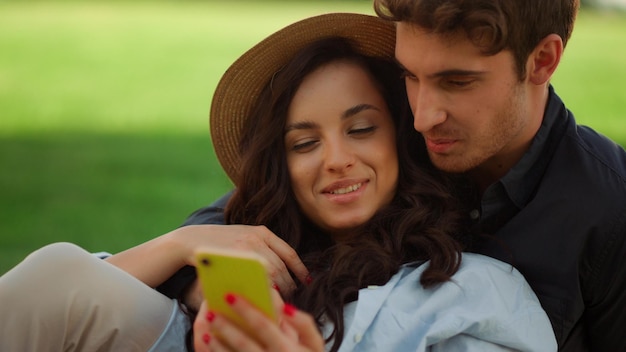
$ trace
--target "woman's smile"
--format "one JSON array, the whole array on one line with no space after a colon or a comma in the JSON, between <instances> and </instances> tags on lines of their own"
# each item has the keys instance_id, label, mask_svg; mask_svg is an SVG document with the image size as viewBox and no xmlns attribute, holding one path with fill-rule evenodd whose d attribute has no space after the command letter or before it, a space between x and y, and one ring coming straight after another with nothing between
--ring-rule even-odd
<instances>
[{"instance_id":1,"label":"woman's smile","mask_svg":"<svg viewBox=\"0 0 626 352\"><path fill-rule=\"evenodd\" d=\"M317 225L333 234L347 233L371 219L378 210L391 202L395 193L398 177L398 161L395 137L395 127L385 101L368 72L358 62L338 61L320 67L305 77L295 94L288 110L285 132L285 142L288 168L294 194L303 213Z\"/></svg>"},{"instance_id":2,"label":"woman's smile","mask_svg":"<svg viewBox=\"0 0 626 352\"><path fill-rule=\"evenodd\" d=\"M332 185L328 191L323 191L322 194L332 203L341 205L342 204L347 204L352 203L361 199L367 188L367 181L361 181L356 183L353 183L347 186L339 186L340 182Z\"/></svg>"}]
</instances>

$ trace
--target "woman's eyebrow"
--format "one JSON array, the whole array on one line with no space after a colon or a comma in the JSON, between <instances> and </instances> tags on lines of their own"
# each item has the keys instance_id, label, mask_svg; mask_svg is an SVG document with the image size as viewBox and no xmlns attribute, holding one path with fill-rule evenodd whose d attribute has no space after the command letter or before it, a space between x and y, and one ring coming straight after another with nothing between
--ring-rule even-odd
<instances>
[{"instance_id":1,"label":"woman's eyebrow","mask_svg":"<svg viewBox=\"0 0 626 352\"><path fill-rule=\"evenodd\" d=\"M295 130L313 129L318 127L319 125L318 124L311 121L299 121L301 122L296 122L285 126L285 133Z\"/></svg>"},{"instance_id":2,"label":"woman's eyebrow","mask_svg":"<svg viewBox=\"0 0 626 352\"><path fill-rule=\"evenodd\" d=\"M357 114L362 111L371 109L373 110L380 111L380 109L372 105L368 104L359 104L357 105L352 107L348 109L342 114L341 118L344 119L351 117Z\"/></svg>"},{"instance_id":3,"label":"woman's eyebrow","mask_svg":"<svg viewBox=\"0 0 626 352\"><path fill-rule=\"evenodd\" d=\"M373 105L364 103L356 105L346 110L341 116L342 120L353 116L364 110L373 110L380 111L380 109ZM285 126L285 133L295 130L313 129L319 127L319 125L312 121L299 121Z\"/></svg>"}]
</instances>

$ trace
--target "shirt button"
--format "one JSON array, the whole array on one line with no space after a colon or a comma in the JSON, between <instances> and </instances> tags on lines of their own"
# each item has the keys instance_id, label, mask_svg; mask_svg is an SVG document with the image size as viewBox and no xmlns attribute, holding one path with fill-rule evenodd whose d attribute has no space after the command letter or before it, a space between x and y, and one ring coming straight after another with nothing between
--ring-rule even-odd
<instances>
[{"instance_id":1,"label":"shirt button","mask_svg":"<svg viewBox=\"0 0 626 352\"><path fill-rule=\"evenodd\" d=\"M471 211L470 211L469 215L472 220L476 220L479 219L480 215L480 214L479 210L475 209Z\"/></svg>"},{"instance_id":2,"label":"shirt button","mask_svg":"<svg viewBox=\"0 0 626 352\"><path fill-rule=\"evenodd\" d=\"M354 335L354 341L355 343L359 343L362 339L362 334L358 333Z\"/></svg>"}]
</instances>

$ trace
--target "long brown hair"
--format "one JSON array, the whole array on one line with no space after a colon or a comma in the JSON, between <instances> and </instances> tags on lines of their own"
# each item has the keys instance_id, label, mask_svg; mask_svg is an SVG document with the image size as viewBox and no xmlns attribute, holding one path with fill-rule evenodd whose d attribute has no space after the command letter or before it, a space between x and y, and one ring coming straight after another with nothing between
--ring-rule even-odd
<instances>
[{"instance_id":1,"label":"long brown hair","mask_svg":"<svg viewBox=\"0 0 626 352\"><path fill-rule=\"evenodd\" d=\"M240 144L242 163L235 183L236 189L225 211L226 223L264 225L287 242L296 250L311 273L313 280L309 285L300 283L292 297L284 297L302 309L311 313L320 324L323 317L335 325L333 351L338 349L344 334L343 308L345 304L357 298L358 290L369 285L383 285L394 275L403 263L431 260L419 281L426 287L449 280L460 265L460 245L452 236L458 229L459 216L456 210L456 203L442 182L443 177L430 164L420 135L414 130L399 69L393 62L361 56L346 39L330 38L313 43L298 53L291 62L274 75L259 97L258 103L246 122ZM372 220L361 226L361 235L346 243L335 244L327 233L310 222L300 211L292 191L287 166L284 142L284 131L289 105L302 80L315 69L337 60L346 60L357 63L369 72L387 102L396 128L398 155L400 168L397 192L391 204L379 210Z\"/></svg>"}]
</instances>

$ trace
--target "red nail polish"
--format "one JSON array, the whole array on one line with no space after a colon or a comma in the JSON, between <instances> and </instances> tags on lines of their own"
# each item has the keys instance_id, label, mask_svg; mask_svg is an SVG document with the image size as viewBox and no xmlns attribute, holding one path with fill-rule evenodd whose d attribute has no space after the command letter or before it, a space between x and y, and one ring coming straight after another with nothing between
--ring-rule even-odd
<instances>
[{"instance_id":1,"label":"red nail polish","mask_svg":"<svg viewBox=\"0 0 626 352\"><path fill-rule=\"evenodd\" d=\"M225 300L229 305L233 305L234 304L236 300L236 296L235 295L231 293L227 293L225 296Z\"/></svg>"},{"instance_id":2,"label":"red nail polish","mask_svg":"<svg viewBox=\"0 0 626 352\"><path fill-rule=\"evenodd\" d=\"M274 289L278 292L280 292L280 288L276 285L278 284L273 283L272 286L273 290Z\"/></svg>"},{"instance_id":3,"label":"red nail polish","mask_svg":"<svg viewBox=\"0 0 626 352\"><path fill-rule=\"evenodd\" d=\"M288 316L293 317L295 314L297 310L293 305L286 303L283 307L283 312Z\"/></svg>"},{"instance_id":4,"label":"red nail polish","mask_svg":"<svg viewBox=\"0 0 626 352\"><path fill-rule=\"evenodd\" d=\"M215 315L213 311L208 311L206 315L206 319L210 322L211 322L215 319Z\"/></svg>"},{"instance_id":5,"label":"red nail polish","mask_svg":"<svg viewBox=\"0 0 626 352\"><path fill-rule=\"evenodd\" d=\"M209 344L209 343L211 339L210 335L207 333L206 333L202 335L202 339L205 344Z\"/></svg>"},{"instance_id":6,"label":"red nail polish","mask_svg":"<svg viewBox=\"0 0 626 352\"><path fill-rule=\"evenodd\" d=\"M311 283L313 280L313 278L309 275L308 274L305 280L306 285L312 284Z\"/></svg>"}]
</instances>

